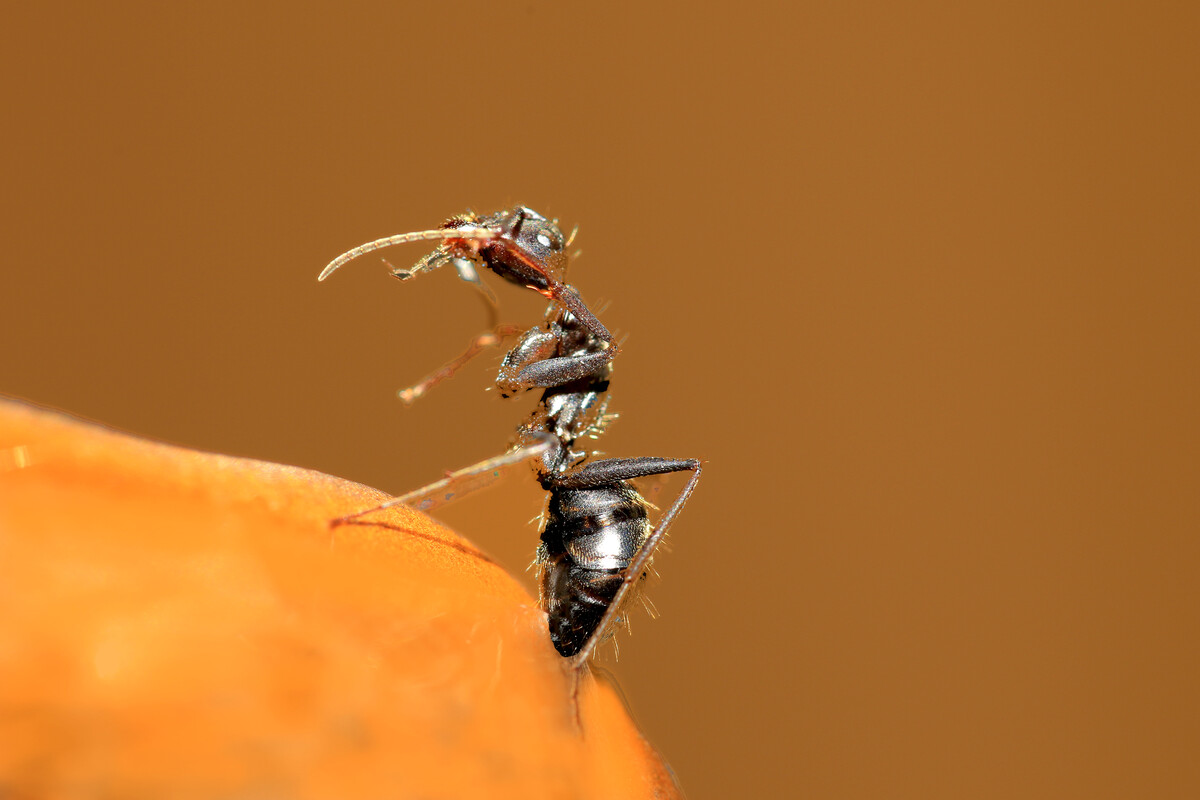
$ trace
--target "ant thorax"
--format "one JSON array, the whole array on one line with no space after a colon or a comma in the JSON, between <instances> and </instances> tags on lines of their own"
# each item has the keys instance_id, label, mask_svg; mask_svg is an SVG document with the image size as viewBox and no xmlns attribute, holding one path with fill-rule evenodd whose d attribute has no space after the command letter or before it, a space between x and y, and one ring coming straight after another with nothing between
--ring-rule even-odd
<instances>
[{"instance_id":1,"label":"ant thorax","mask_svg":"<svg viewBox=\"0 0 1200 800\"><path fill-rule=\"evenodd\" d=\"M612 368L610 361L601 364L591 373L559 385L545 388L537 405L527 420L518 428L516 440L520 444L527 442L530 431L551 433L561 444L564 451L568 451L576 440L586 436L594 438L602 432L611 418L606 412L609 400L608 393ZM545 325L526 332L504 359L496 382L503 396L508 397L523 390L517 377L525 365L534 361L555 358L571 359L603 353L607 344L594 336L569 312L551 307ZM564 460L563 468L575 460L568 455Z\"/></svg>"}]
</instances>

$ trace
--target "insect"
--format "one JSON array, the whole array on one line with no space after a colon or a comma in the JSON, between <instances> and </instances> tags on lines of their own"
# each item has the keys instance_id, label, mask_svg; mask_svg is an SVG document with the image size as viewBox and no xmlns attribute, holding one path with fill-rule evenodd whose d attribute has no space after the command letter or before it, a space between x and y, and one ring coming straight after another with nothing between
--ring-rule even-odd
<instances>
[{"instance_id":1,"label":"insect","mask_svg":"<svg viewBox=\"0 0 1200 800\"><path fill-rule=\"evenodd\" d=\"M650 566L654 552L697 485L702 471L700 460L651 457L598 458L578 440L599 436L610 417L606 413L613 359L618 349L613 337L564 279L567 243L554 222L527 208L520 207L481 217L470 213L449 219L441 228L379 239L348 251L325 267L320 280L356 256L387 246L421 240L441 240L437 248L410 270L392 270L402 280L451 262L465 280L482 285L476 272L463 269L479 263L508 280L539 292L552 301L544 322L524 332L504 358L495 384L505 398L536 389L543 390L535 410L519 427L507 453L449 474L443 479L374 507L332 521L336 525L403 503L425 512L491 482L502 470L528 462L548 497L536 559L541 607L547 614L551 640L558 653L581 669L618 620ZM649 522L648 504L631 481L637 478L690 471L688 482L654 527ZM461 357L408 391L418 396L492 341L483 336ZM498 329L492 337L516 334Z\"/></svg>"}]
</instances>

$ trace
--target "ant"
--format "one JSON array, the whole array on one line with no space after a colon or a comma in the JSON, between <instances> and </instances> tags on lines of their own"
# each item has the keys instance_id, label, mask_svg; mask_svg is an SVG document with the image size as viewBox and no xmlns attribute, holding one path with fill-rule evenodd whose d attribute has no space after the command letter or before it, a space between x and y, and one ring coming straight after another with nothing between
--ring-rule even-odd
<instances>
[{"instance_id":1,"label":"ant","mask_svg":"<svg viewBox=\"0 0 1200 800\"><path fill-rule=\"evenodd\" d=\"M564 280L570 238L564 239L555 222L524 206L484 216L469 213L451 218L439 228L384 238L356 247L331 262L320 275L320 280L359 255L387 246L421 240L442 240L436 249L409 270L393 269L392 274L403 280L452 262L462 278L493 299L472 267L480 263L508 281L533 289L552 301L543 324L527 330L503 359L496 384L504 398L535 389L543 390L537 408L518 429L508 452L452 473L438 481L365 510L331 521L335 526L402 503L424 512L491 482L503 469L529 462L548 498L536 560L540 605L547 614L551 640L557 652L581 670L621 613L650 567L652 554L700 481L700 460L651 457L593 459L595 452L575 448L578 438L597 438L610 418L606 413L612 362L619 349L612 335ZM691 471L689 481L655 527L648 520L648 503L631 482L636 478ZM416 386L400 393L409 403L483 349L516 332L509 326L478 336L465 354Z\"/></svg>"}]
</instances>

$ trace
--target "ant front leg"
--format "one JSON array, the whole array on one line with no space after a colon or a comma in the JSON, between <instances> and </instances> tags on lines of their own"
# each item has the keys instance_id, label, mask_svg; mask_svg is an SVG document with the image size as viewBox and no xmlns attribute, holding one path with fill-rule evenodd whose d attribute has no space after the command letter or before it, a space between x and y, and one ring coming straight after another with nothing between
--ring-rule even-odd
<instances>
[{"instance_id":1,"label":"ant front leg","mask_svg":"<svg viewBox=\"0 0 1200 800\"><path fill-rule=\"evenodd\" d=\"M601 372L617 355L618 347L613 336L583 302L573 288L561 283L540 292L561 304L562 310L548 328L531 329L505 358L496 383L505 397L530 389L557 387ZM560 355L568 351L572 355Z\"/></svg>"},{"instance_id":2,"label":"ant front leg","mask_svg":"<svg viewBox=\"0 0 1200 800\"><path fill-rule=\"evenodd\" d=\"M555 489L584 489L608 486L637 478L688 471L693 473L685 487L622 572L622 582L592 634L573 657L573 665L576 670L582 669L607 630L616 620L626 599L645 571L652 555L696 487L702 471L699 459L671 459L656 457L635 457L606 459L585 464L577 469L551 477L550 482Z\"/></svg>"}]
</instances>

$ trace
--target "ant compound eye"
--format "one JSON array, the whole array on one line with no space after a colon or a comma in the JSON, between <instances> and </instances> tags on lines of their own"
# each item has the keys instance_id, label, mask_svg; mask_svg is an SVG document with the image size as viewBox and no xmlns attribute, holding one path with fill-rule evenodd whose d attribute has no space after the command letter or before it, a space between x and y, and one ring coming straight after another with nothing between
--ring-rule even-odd
<instances>
[{"instance_id":1,"label":"ant compound eye","mask_svg":"<svg viewBox=\"0 0 1200 800\"><path fill-rule=\"evenodd\" d=\"M563 240L561 235L553 226L547 226L538 230L534 237L538 245L547 250L554 252L561 251L564 246Z\"/></svg>"}]
</instances>

